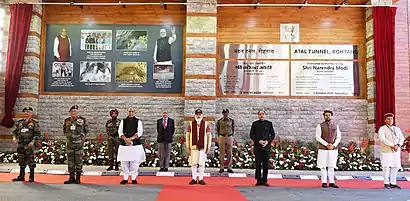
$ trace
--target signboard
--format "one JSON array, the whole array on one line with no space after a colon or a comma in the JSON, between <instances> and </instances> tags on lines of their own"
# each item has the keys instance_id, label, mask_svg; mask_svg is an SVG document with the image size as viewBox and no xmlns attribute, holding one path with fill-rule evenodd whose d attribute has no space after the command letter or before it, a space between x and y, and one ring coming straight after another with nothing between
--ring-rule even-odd
<instances>
[{"instance_id":1,"label":"signboard","mask_svg":"<svg viewBox=\"0 0 410 201\"><path fill-rule=\"evenodd\" d=\"M317 59L336 60L353 60L358 59L358 45L328 45L300 44L296 44L291 46L291 59L306 59L313 60Z\"/></svg>"},{"instance_id":2,"label":"signboard","mask_svg":"<svg viewBox=\"0 0 410 201\"><path fill-rule=\"evenodd\" d=\"M220 46L219 47L219 57L222 59L289 59L289 44L225 44Z\"/></svg>"},{"instance_id":3,"label":"signboard","mask_svg":"<svg viewBox=\"0 0 410 201\"><path fill-rule=\"evenodd\" d=\"M182 93L183 32L183 26L168 26L144 25L139 26L129 25L57 25L49 24L46 30L46 59L44 71L44 92L114 92L137 93Z\"/></svg>"},{"instance_id":4,"label":"signboard","mask_svg":"<svg viewBox=\"0 0 410 201\"><path fill-rule=\"evenodd\" d=\"M220 82L220 94L225 95L256 95L289 96L289 61L273 61L251 60L241 60L236 61L224 60L226 61L221 61L220 66L219 78Z\"/></svg>"},{"instance_id":5,"label":"signboard","mask_svg":"<svg viewBox=\"0 0 410 201\"><path fill-rule=\"evenodd\" d=\"M353 61L291 61L291 95L294 96L358 96L359 88L359 80L354 78L355 72L357 75L358 67L358 63Z\"/></svg>"}]
</instances>

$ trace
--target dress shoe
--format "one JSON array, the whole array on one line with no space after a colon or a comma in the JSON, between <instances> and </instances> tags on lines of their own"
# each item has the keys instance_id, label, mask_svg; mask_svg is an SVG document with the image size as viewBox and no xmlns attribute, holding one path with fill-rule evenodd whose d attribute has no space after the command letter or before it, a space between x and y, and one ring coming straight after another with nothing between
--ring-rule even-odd
<instances>
[{"instance_id":1,"label":"dress shoe","mask_svg":"<svg viewBox=\"0 0 410 201\"><path fill-rule=\"evenodd\" d=\"M335 183L331 183L330 182L329 187L334 188L339 188Z\"/></svg>"},{"instance_id":2,"label":"dress shoe","mask_svg":"<svg viewBox=\"0 0 410 201\"><path fill-rule=\"evenodd\" d=\"M198 183L201 185L206 185L206 184L204 180L200 180Z\"/></svg>"},{"instance_id":3,"label":"dress shoe","mask_svg":"<svg viewBox=\"0 0 410 201\"><path fill-rule=\"evenodd\" d=\"M110 166L107 168L107 172L108 171L114 170L113 167L114 166Z\"/></svg>"},{"instance_id":4,"label":"dress shoe","mask_svg":"<svg viewBox=\"0 0 410 201\"><path fill-rule=\"evenodd\" d=\"M164 171L167 172L168 172L168 168L164 168Z\"/></svg>"},{"instance_id":5,"label":"dress shoe","mask_svg":"<svg viewBox=\"0 0 410 201\"><path fill-rule=\"evenodd\" d=\"M137 180L132 180L132 184L138 184Z\"/></svg>"},{"instance_id":6,"label":"dress shoe","mask_svg":"<svg viewBox=\"0 0 410 201\"><path fill-rule=\"evenodd\" d=\"M124 185L128 183L128 180L123 180L119 183L123 185Z\"/></svg>"},{"instance_id":7,"label":"dress shoe","mask_svg":"<svg viewBox=\"0 0 410 201\"><path fill-rule=\"evenodd\" d=\"M396 184L390 184L390 188L394 188L401 189L401 187Z\"/></svg>"},{"instance_id":8,"label":"dress shoe","mask_svg":"<svg viewBox=\"0 0 410 201\"><path fill-rule=\"evenodd\" d=\"M160 168L159 172L160 170L160 172L164 171L164 168Z\"/></svg>"},{"instance_id":9,"label":"dress shoe","mask_svg":"<svg viewBox=\"0 0 410 201\"><path fill-rule=\"evenodd\" d=\"M224 169L220 169L219 172L219 173L223 173L224 171Z\"/></svg>"},{"instance_id":10,"label":"dress shoe","mask_svg":"<svg viewBox=\"0 0 410 201\"><path fill-rule=\"evenodd\" d=\"M385 189L390 189L390 184L384 184Z\"/></svg>"},{"instance_id":11,"label":"dress shoe","mask_svg":"<svg viewBox=\"0 0 410 201\"><path fill-rule=\"evenodd\" d=\"M322 183L322 188L328 188L328 187L327 183Z\"/></svg>"},{"instance_id":12,"label":"dress shoe","mask_svg":"<svg viewBox=\"0 0 410 201\"><path fill-rule=\"evenodd\" d=\"M259 186L264 185L262 184L264 183L259 180L257 180L257 184L256 182L255 186Z\"/></svg>"},{"instance_id":13,"label":"dress shoe","mask_svg":"<svg viewBox=\"0 0 410 201\"><path fill-rule=\"evenodd\" d=\"M233 173L235 172L231 169L228 169L227 172L229 173Z\"/></svg>"},{"instance_id":14,"label":"dress shoe","mask_svg":"<svg viewBox=\"0 0 410 201\"><path fill-rule=\"evenodd\" d=\"M189 182L190 185L197 184L197 181L193 179Z\"/></svg>"}]
</instances>

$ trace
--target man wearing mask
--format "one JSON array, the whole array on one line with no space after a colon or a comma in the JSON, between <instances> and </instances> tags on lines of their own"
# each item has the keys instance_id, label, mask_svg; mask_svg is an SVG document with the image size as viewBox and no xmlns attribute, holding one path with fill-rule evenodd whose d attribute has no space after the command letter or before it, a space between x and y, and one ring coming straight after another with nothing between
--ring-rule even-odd
<instances>
[{"instance_id":1,"label":"man wearing mask","mask_svg":"<svg viewBox=\"0 0 410 201\"><path fill-rule=\"evenodd\" d=\"M168 171L169 164L170 158L170 151L173 139L173 135L175 131L174 119L168 117L168 114L165 110L162 114L163 118L157 120L157 140L159 149L158 150L160 158L160 171Z\"/></svg>"},{"instance_id":2,"label":"man wearing mask","mask_svg":"<svg viewBox=\"0 0 410 201\"><path fill-rule=\"evenodd\" d=\"M384 183L384 187L387 189L394 188L401 189L401 187L397 185L397 178L398 170L402 168L401 163L401 147L404 142L404 137L402 132L400 128L396 126L393 126L394 119L394 114L388 113L384 115L385 125L380 127L379 132L379 136L381 143L380 142L381 161L383 169Z\"/></svg>"},{"instance_id":3,"label":"man wearing mask","mask_svg":"<svg viewBox=\"0 0 410 201\"><path fill-rule=\"evenodd\" d=\"M334 175L334 170L337 166L338 153L338 149L337 147L341 140L341 134L339 126L334 122L332 120L333 112L329 110L325 110L323 113L324 121L318 125L317 124L316 131L316 135L315 135L317 142L318 154L317 163L317 167L321 169L321 180L323 189L328 187L327 183L327 178L329 178L329 187L336 188L339 187L335 184Z\"/></svg>"},{"instance_id":4,"label":"man wearing mask","mask_svg":"<svg viewBox=\"0 0 410 201\"><path fill-rule=\"evenodd\" d=\"M254 145L255 163L255 178L257 181L256 186L269 186L267 179L269 165L269 161L271 154L271 144L275 137L275 134L273 126L271 122L265 119L265 114L266 115L265 111L260 110L262 111L258 111L258 116L259 120L253 122L251 128L250 137L253 141ZM263 173L261 176L261 169L263 169Z\"/></svg>"},{"instance_id":5,"label":"man wearing mask","mask_svg":"<svg viewBox=\"0 0 410 201\"><path fill-rule=\"evenodd\" d=\"M192 169L192 179L189 184L191 185L198 184L205 185L204 176L205 164L208 153L211 147L212 138L209 124L203 119L203 115L202 110L198 109L195 112L195 117L194 121L190 121L187 129L186 138L186 148L189 155L189 163ZM197 173L199 168L199 177Z\"/></svg>"},{"instance_id":6,"label":"man wearing mask","mask_svg":"<svg viewBox=\"0 0 410 201\"><path fill-rule=\"evenodd\" d=\"M118 132L119 136L122 140L122 142L118 150L118 160L121 161L121 165L123 170L123 179L119 184L127 184L130 174L132 180L132 184L137 184L138 169L141 163L146 160L145 152L140 139L143 133L143 128L141 120L135 117L135 108L130 107L128 110L128 117L122 120L119 126Z\"/></svg>"},{"instance_id":7,"label":"man wearing mask","mask_svg":"<svg viewBox=\"0 0 410 201\"><path fill-rule=\"evenodd\" d=\"M70 184L74 183L79 184L81 183L80 179L81 177L83 166L83 149L85 138L89 132L88 124L85 118L77 115L79 106L75 105L70 108L69 113L70 111L70 117L66 118L63 125L63 132L65 135L67 140L66 145L68 166L69 178L64 184Z\"/></svg>"},{"instance_id":8,"label":"man wearing mask","mask_svg":"<svg viewBox=\"0 0 410 201\"><path fill-rule=\"evenodd\" d=\"M25 173L25 169L27 165L30 169L29 182L34 182L34 170L36 166L34 152L35 147L34 143L41 137L41 133L39 129L39 120L32 118L32 113L33 109L30 107L25 107L22 112L24 112L25 118L18 120L14 126L13 133L13 141L18 143L17 153L18 161L20 168L20 173L18 177L13 179L13 181L24 181Z\"/></svg>"},{"instance_id":9,"label":"man wearing mask","mask_svg":"<svg viewBox=\"0 0 410 201\"><path fill-rule=\"evenodd\" d=\"M216 126L219 144L219 149L220 169L219 173L223 173L225 168L225 154L226 152L228 162L227 167L228 174L229 173L234 173L232 169L232 147L233 143L234 127L234 119L230 118L229 115L229 110L227 109L222 110L223 118L221 118L217 121Z\"/></svg>"},{"instance_id":10,"label":"man wearing mask","mask_svg":"<svg viewBox=\"0 0 410 201\"><path fill-rule=\"evenodd\" d=\"M119 169L118 165L119 165L117 158L119 144L119 140L118 129L120 124L120 120L117 118L119 114L118 109L114 109L110 111L111 120L110 118L106 123L106 130L108 137L108 143L109 161L110 167L106 170L109 171L113 170L115 165L115 170L118 171Z\"/></svg>"}]
</instances>

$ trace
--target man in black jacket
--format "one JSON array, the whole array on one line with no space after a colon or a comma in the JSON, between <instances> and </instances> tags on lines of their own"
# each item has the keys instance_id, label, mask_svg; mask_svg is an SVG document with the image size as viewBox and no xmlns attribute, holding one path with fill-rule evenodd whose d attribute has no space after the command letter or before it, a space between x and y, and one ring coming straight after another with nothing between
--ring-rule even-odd
<instances>
[{"instance_id":1,"label":"man in black jacket","mask_svg":"<svg viewBox=\"0 0 410 201\"><path fill-rule=\"evenodd\" d=\"M157 120L157 138L159 155L160 159L159 164L160 162L160 170L158 171L168 171L169 164L170 158L170 151L173 139L173 135L175 131L175 129L174 120L168 117L168 115L167 111L164 111L162 115L164 117Z\"/></svg>"},{"instance_id":2,"label":"man in black jacket","mask_svg":"<svg viewBox=\"0 0 410 201\"><path fill-rule=\"evenodd\" d=\"M255 165L255 178L257 181L256 186L264 185L265 186L269 186L267 179L269 165L269 161L271 153L271 144L275 137L275 134L272 122L265 120L265 111L258 111L258 118L260 119L254 122L253 121L250 133L250 137L254 143ZM263 176L261 176L261 166L263 169Z\"/></svg>"}]
</instances>

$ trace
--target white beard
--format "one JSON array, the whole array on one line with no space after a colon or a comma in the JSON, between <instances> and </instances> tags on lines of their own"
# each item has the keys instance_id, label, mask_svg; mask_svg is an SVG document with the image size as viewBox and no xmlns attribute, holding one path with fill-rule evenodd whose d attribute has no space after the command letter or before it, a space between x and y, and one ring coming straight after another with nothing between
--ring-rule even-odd
<instances>
[{"instance_id":1,"label":"white beard","mask_svg":"<svg viewBox=\"0 0 410 201\"><path fill-rule=\"evenodd\" d=\"M202 121L203 117L202 116L200 117L195 117L195 119L198 124Z\"/></svg>"}]
</instances>

